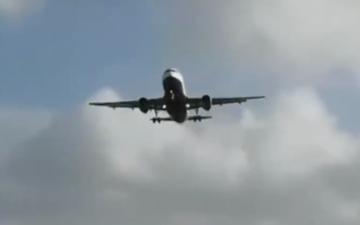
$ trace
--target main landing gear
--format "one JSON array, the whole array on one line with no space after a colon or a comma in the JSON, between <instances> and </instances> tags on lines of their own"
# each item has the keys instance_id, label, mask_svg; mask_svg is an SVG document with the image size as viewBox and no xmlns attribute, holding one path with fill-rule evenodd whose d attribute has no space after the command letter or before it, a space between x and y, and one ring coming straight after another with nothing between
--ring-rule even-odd
<instances>
[{"instance_id":1,"label":"main landing gear","mask_svg":"<svg viewBox=\"0 0 360 225\"><path fill-rule=\"evenodd\" d=\"M197 115L193 117L192 120L195 122L202 122L202 116Z\"/></svg>"},{"instance_id":2,"label":"main landing gear","mask_svg":"<svg viewBox=\"0 0 360 225\"><path fill-rule=\"evenodd\" d=\"M161 120L158 116L158 110L155 109L154 111L155 113L155 117L151 119L155 125L156 122L160 123L161 121Z\"/></svg>"},{"instance_id":3,"label":"main landing gear","mask_svg":"<svg viewBox=\"0 0 360 225\"><path fill-rule=\"evenodd\" d=\"M202 116L198 114L199 110L197 107L195 110L196 111L196 115L192 116L190 116L186 119L189 121L198 122L202 122L202 120L206 119L210 119L213 117L209 116ZM158 117L158 112L157 110L153 110L155 111L155 117L151 118L151 120L154 124L157 123L161 123L161 121L172 121L171 117L163 118Z\"/></svg>"},{"instance_id":4,"label":"main landing gear","mask_svg":"<svg viewBox=\"0 0 360 225\"><path fill-rule=\"evenodd\" d=\"M198 122L196 121L201 122L202 122L202 116L199 116L199 108L196 108L195 110L196 116L195 116L192 118L194 122Z\"/></svg>"}]
</instances>

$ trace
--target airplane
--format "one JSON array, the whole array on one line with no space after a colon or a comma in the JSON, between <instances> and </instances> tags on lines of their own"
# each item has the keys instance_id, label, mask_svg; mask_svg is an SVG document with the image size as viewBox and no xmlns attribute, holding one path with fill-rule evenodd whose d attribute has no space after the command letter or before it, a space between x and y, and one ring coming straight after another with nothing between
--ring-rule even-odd
<instances>
[{"instance_id":1,"label":"airplane","mask_svg":"<svg viewBox=\"0 0 360 225\"><path fill-rule=\"evenodd\" d=\"M165 70L162 77L162 84L164 92L164 96L157 98L148 98L142 97L137 100L129 101L107 102L95 102L89 103L89 105L96 106L104 106L112 108L128 108L133 109L138 108L142 113L147 114L150 110L155 110L155 117L150 119L154 123L164 121L173 121L179 124L182 124L186 121L200 122L205 119L211 119L211 116L202 116L198 114L200 107L209 112L212 106L236 103L240 104L248 100L265 98L265 96L229 97L231 98L212 98L207 94L200 97L188 97L185 86L184 77L177 68L170 68ZM158 111L166 111L170 117L162 118L158 117ZM189 111L194 109L196 110L196 116L189 116Z\"/></svg>"}]
</instances>

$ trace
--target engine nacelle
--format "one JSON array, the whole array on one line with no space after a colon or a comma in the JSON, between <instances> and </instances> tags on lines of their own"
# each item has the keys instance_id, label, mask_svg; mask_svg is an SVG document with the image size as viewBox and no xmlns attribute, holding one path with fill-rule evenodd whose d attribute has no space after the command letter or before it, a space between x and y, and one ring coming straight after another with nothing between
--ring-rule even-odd
<instances>
[{"instance_id":1,"label":"engine nacelle","mask_svg":"<svg viewBox=\"0 0 360 225\"><path fill-rule=\"evenodd\" d=\"M212 105L212 101L209 95L204 95L202 98L202 106L204 110L208 111L210 110Z\"/></svg>"},{"instance_id":2,"label":"engine nacelle","mask_svg":"<svg viewBox=\"0 0 360 225\"><path fill-rule=\"evenodd\" d=\"M149 104L147 99L143 97L139 99L139 107L140 111L144 113L145 115L149 110Z\"/></svg>"}]
</instances>

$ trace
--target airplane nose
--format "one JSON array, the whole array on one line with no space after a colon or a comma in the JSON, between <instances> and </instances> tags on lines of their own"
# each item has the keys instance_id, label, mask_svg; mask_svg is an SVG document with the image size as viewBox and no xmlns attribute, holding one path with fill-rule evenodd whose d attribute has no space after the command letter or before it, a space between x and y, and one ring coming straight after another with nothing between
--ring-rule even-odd
<instances>
[{"instance_id":1,"label":"airplane nose","mask_svg":"<svg viewBox=\"0 0 360 225\"><path fill-rule=\"evenodd\" d=\"M166 72L165 74L164 72L163 79L164 80L169 77L174 77L174 76L173 72Z\"/></svg>"},{"instance_id":2,"label":"airplane nose","mask_svg":"<svg viewBox=\"0 0 360 225\"><path fill-rule=\"evenodd\" d=\"M169 72L169 75L167 76L171 77L175 77L174 72Z\"/></svg>"},{"instance_id":3,"label":"airplane nose","mask_svg":"<svg viewBox=\"0 0 360 225\"><path fill-rule=\"evenodd\" d=\"M181 75L178 71L171 69L173 70L169 69L165 71L163 75L163 80L166 80L167 78L171 78L181 81L179 82L183 82L183 79Z\"/></svg>"},{"instance_id":4,"label":"airplane nose","mask_svg":"<svg viewBox=\"0 0 360 225\"><path fill-rule=\"evenodd\" d=\"M167 74L169 75L163 79L163 87L164 85L165 89L170 89L168 90L175 88L173 87L181 86L181 81L171 74Z\"/></svg>"}]
</instances>

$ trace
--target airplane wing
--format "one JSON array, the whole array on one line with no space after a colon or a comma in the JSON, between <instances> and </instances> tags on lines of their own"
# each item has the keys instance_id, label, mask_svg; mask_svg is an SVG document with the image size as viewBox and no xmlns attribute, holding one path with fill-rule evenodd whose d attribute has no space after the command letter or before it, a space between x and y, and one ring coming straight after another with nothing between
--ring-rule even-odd
<instances>
[{"instance_id":1,"label":"airplane wing","mask_svg":"<svg viewBox=\"0 0 360 225\"><path fill-rule=\"evenodd\" d=\"M249 100L257 99L261 99L266 97L264 96L249 96L245 97L241 97L223 98L213 98L212 100L212 104L215 105L220 105L227 104L238 103L240 104Z\"/></svg>"},{"instance_id":2,"label":"airplane wing","mask_svg":"<svg viewBox=\"0 0 360 225\"><path fill-rule=\"evenodd\" d=\"M104 106L109 107L114 109L117 108L129 108L133 109L135 108L139 108L139 102L138 100L134 100L132 101L128 101L108 102L95 102L89 103L89 105L96 106ZM164 110L164 106L163 99L161 98L155 98L153 99L147 99L147 103L149 108L149 110Z\"/></svg>"},{"instance_id":3,"label":"airplane wing","mask_svg":"<svg viewBox=\"0 0 360 225\"><path fill-rule=\"evenodd\" d=\"M211 99L212 105L216 105L231 104L236 103L240 104L249 100L266 98L264 97L266 96L246 96L242 97L238 97L220 98L213 98ZM189 109L194 109L198 108L202 106L202 98L188 98Z\"/></svg>"}]
</instances>

